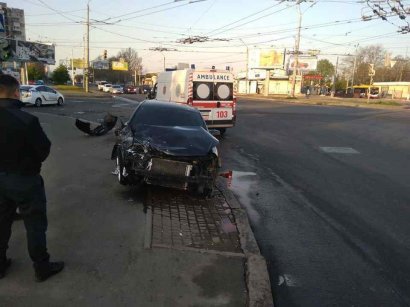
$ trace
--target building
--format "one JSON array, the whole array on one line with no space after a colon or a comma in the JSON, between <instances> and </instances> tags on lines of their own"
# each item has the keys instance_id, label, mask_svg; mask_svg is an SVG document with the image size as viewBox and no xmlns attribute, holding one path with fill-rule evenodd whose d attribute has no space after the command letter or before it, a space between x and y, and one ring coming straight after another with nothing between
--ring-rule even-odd
<instances>
[{"instance_id":1,"label":"building","mask_svg":"<svg viewBox=\"0 0 410 307\"><path fill-rule=\"evenodd\" d=\"M410 82L375 82L374 81L373 86L379 88L379 92L382 97L385 97L395 99L405 99L409 100L410 98Z\"/></svg>"},{"instance_id":2,"label":"building","mask_svg":"<svg viewBox=\"0 0 410 307\"><path fill-rule=\"evenodd\" d=\"M6 37L12 39L26 41L24 10L20 9L7 7L7 3L0 2L0 37Z\"/></svg>"}]
</instances>

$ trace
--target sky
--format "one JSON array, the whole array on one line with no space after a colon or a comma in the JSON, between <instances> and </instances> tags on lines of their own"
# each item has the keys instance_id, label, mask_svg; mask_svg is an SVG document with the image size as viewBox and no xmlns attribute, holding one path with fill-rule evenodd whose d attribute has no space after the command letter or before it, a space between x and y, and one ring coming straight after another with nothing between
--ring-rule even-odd
<instances>
[{"instance_id":1,"label":"sky","mask_svg":"<svg viewBox=\"0 0 410 307\"><path fill-rule=\"evenodd\" d=\"M293 50L295 45L296 30L299 16L296 1L252 0L155 0L148 1L134 0L90 0L89 4L90 8L90 61L107 50L108 57L115 55L122 49L130 47L137 50L142 59L145 72L156 72L162 70L164 56L167 68L180 63L194 63L198 68L214 66L223 69L229 65L236 73L246 68L246 50L254 48L273 48ZM397 25L405 25L399 18L389 18L387 23L379 18L364 22L361 17L370 15L371 11L363 1L316 0L302 2L300 6L302 14L302 24L300 50L316 49L320 51L319 58L326 58L335 63L337 55L343 60L343 55L354 54L357 44L361 47L373 44L381 44L393 55L405 55L410 44L410 34L399 34ZM84 53L84 41L87 0L13 0L7 2L7 6L24 9L25 15L27 40L45 43L54 43L56 47L56 60L71 58L82 58ZM210 39L206 42L183 44L177 41L191 36L203 36ZM150 50L157 47L167 48L175 51L161 52Z\"/></svg>"}]
</instances>

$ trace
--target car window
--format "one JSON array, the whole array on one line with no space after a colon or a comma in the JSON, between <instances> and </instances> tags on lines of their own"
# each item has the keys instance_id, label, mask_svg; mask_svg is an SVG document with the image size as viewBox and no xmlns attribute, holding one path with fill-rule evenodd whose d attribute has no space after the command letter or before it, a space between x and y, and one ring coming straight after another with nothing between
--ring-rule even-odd
<instances>
[{"instance_id":1,"label":"car window","mask_svg":"<svg viewBox=\"0 0 410 307\"><path fill-rule=\"evenodd\" d=\"M45 87L45 90L48 92L52 93L56 93L57 92L53 89L49 87Z\"/></svg>"},{"instance_id":2,"label":"car window","mask_svg":"<svg viewBox=\"0 0 410 307\"><path fill-rule=\"evenodd\" d=\"M134 114L130 121L131 127L135 127L139 125L147 125L170 126L197 126L206 127L200 113L189 111L191 110L179 109L161 108L160 106L148 105L141 105L138 109Z\"/></svg>"},{"instance_id":3,"label":"car window","mask_svg":"<svg viewBox=\"0 0 410 307\"><path fill-rule=\"evenodd\" d=\"M42 92L46 92L47 91L45 86L39 86L35 89L38 91Z\"/></svg>"}]
</instances>

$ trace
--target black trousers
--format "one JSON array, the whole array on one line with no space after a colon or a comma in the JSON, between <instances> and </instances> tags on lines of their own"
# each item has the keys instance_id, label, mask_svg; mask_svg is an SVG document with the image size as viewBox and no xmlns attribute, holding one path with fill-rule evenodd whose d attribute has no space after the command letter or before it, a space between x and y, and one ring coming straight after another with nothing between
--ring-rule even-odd
<instances>
[{"instance_id":1,"label":"black trousers","mask_svg":"<svg viewBox=\"0 0 410 307\"><path fill-rule=\"evenodd\" d=\"M11 228L17 207L23 218L26 230L28 251L31 258L35 265L49 261L49 254L47 253L46 232L47 228L46 201L46 197L44 187L44 181L40 175L26 176L15 174L0 172L0 267L6 260L6 253L11 233Z\"/></svg>"}]
</instances>

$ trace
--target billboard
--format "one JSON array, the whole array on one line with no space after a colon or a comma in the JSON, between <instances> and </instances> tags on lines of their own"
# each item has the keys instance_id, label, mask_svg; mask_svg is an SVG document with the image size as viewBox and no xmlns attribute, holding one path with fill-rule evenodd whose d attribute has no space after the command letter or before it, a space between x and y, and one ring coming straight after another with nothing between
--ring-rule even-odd
<instances>
[{"instance_id":1,"label":"billboard","mask_svg":"<svg viewBox=\"0 0 410 307\"><path fill-rule=\"evenodd\" d=\"M112 64L112 70L115 70L128 71L128 63L126 62L117 61L113 61Z\"/></svg>"},{"instance_id":2,"label":"billboard","mask_svg":"<svg viewBox=\"0 0 410 307\"><path fill-rule=\"evenodd\" d=\"M299 56L298 59L298 66L300 71L313 71L317 69L317 64L318 60L317 57L313 56ZM295 65L295 59L293 55L289 57L288 70L293 70L293 69Z\"/></svg>"},{"instance_id":3,"label":"billboard","mask_svg":"<svg viewBox=\"0 0 410 307\"><path fill-rule=\"evenodd\" d=\"M109 68L109 62L106 60L96 60L94 61L93 61L91 65L94 69L103 70L108 70Z\"/></svg>"},{"instance_id":4,"label":"billboard","mask_svg":"<svg viewBox=\"0 0 410 307\"><path fill-rule=\"evenodd\" d=\"M72 59L72 61L74 68L76 68L83 69L85 66L84 60L81 58L75 58L77 59ZM71 60L69 64L70 66L71 68Z\"/></svg>"},{"instance_id":5,"label":"billboard","mask_svg":"<svg viewBox=\"0 0 410 307\"><path fill-rule=\"evenodd\" d=\"M284 67L285 57L285 49L254 49L249 51L249 68L273 69L282 68Z\"/></svg>"},{"instance_id":6,"label":"billboard","mask_svg":"<svg viewBox=\"0 0 410 307\"><path fill-rule=\"evenodd\" d=\"M0 33L4 33L5 31L5 17L3 13L1 11L0 14Z\"/></svg>"},{"instance_id":7,"label":"billboard","mask_svg":"<svg viewBox=\"0 0 410 307\"><path fill-rule=\"evenodd\" d=\"M26 41L21 41L9 39L0 39L0 47L1 51L0 60L22 61L39 62L54 65L55 63L55 47L56 46Z\"/></svg>"}]
</instances>

